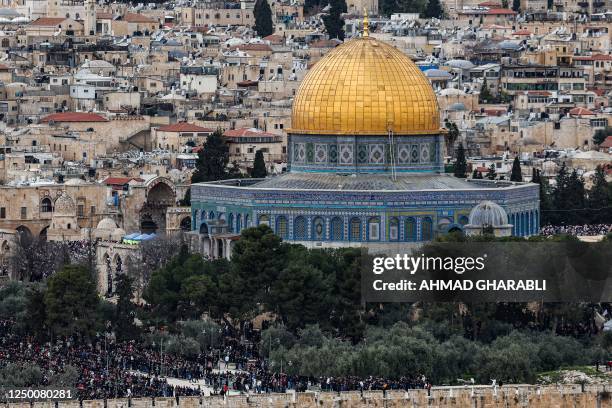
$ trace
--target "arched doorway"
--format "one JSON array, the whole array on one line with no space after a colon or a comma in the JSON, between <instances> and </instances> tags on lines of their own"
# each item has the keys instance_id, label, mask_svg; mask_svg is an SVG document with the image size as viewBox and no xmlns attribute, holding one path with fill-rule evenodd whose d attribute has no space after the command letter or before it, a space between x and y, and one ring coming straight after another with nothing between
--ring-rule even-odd
<instances>
[{"instance_id":1,"label":"arched doorway","mask_svg":"<svg viewBox=\"0 0 612 408\"><path fill-rule=\"evenodd\" d=\"M191 217L184 217L180 222L180 227L181 231L185 231L186 232L191 230Z\"/></svg>"},{"instance_id":2,"label":"arched doorway","mask_svg":"<svg viewBox=\"0 0 612 408\"><path fill-rule=\"evenodd\" d=\"M112 295L113 291L113 274L111 264L111 259L109 255L105 253L104 258L104 263L106 268L107 284L107 296L108 296Z\"/></svg>"},{"instance_id":3,"label":"arched doorway","mask_svg":"<svg viewBox=\"0 0 612 408\"><path fill-rule=\"evenodd\" d=\"M140 211L141 225L141 233L163 232L166 230L166 212L167 208L176 204L176 195L172 181L162 177L157 177L148 184L146 196L146 200Z\"/></svg>"},{"instance_id":4,"label":"arched doorway","mask_svg":"<svg viewBox=\"0 0 612 408\"><path fill-rule=\"evenodd\" d=\"M39 234L39 239L42 241L46 241L47 239L47 234L49 227L50 226L47 226L43 228Z\"/></svg>"},{"instance_id":5,"label":"arched doorway","mask_svg":"<svg viewBox=\"0 0 612 408\"><path fill-rule=\"evenodd\" d=\"M153 219L152 215L147 213L141 216L140 229L142 233L150 234L156 232L158 228L157 224Z\"/></svg>"},{"instance_id":6,"label":"arched doorway","mask_svg":"<svg viewBox=\"0 0 612 408\"><path fill-rule=\"evenodd\" d=\"M208 230L208 225L206 223L202 223L200 226L199 231L200 234L208 235L209 231Z\"/></svg>"},{"instance_id":7,"label":"arched doorway","mask_svg":"<svg viewBox=\"0 0 612 408\"><path fill-rule=\"evenodd\" d=\"M22 225L16 228L18 242L22 245L27 245L32 242L32 238L33 238L31 231L28 227Z\"/></svg>"}]
</instances>

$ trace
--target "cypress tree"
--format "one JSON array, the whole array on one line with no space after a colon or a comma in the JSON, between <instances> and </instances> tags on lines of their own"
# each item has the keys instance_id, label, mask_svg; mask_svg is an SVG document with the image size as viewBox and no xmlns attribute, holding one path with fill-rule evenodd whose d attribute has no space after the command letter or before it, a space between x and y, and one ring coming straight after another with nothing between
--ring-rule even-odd
<instances>
[{"instance_id":1,"label":"cypress tree","mask_svg":"<svg viewBox=\"0 0 612 408\"><path fill-rule=\"evenodd\" d=\"M340 14L347 12L347 8L345 0L330 0L329 4L330 8L329 13L323 17L323 21L327 32L330 39L336 38L340 40L344 40L345 36L344 27L344 20Z\"/></svg>"},{"instance_id":2,"label":"cypress tree","mask_svg":"<svg viewBox=\"0 0 612 408\"><path fill-rule=\"evenodd\" d=\"M479 96L479 103L483 103L485 104L490 102L493 100L493 96L491 94L489 89L487 80L485 75L482 85Z\"/></svg>"},{"instance_id":3,"label":"cypress tree","mask_svg":"<svg viewBox=\"0 0 612 408\"><path fill-rule=\"evenodd\" d=\"M467 163L465 155L465 151L463 146L464 145L460 144L457 150L457 157L454 168L454 176L460 178L466 178L467 167Z\"/></svg>"},{"instance_id":4,"label":"cypress tree","mask_svg":"<svg viewBox=\"0 0 612 408\"><path fill-rule=\"evenodd\" d=\"M520 13L520 9L521 3L520 5L520 0L513 0L512 7L513 10L518 13L519 11Z\"/></svg>"},{"instance_id":5,"label":"cypress tree","mask_svg":"<svg viewBox=\"0 0 612 408\"><path fill-rule=\"evenodd\" d=\"M429 0L427 4L427 6L424 12L424 16L427 18L442 18L443 14L443 11L439 0Z\"/></svg>"},{"instance_id":6,"label":"cypress tree","mask_svg":"<svg viewBox=\"0 0 612 408\"><path fill-rule=\"evenodd\" d=\"M520 182L524 181L522 179L522 174L520 164L520 162L517 155L514 160L513 163L510 179L510 181Z\"/></svg>"},{"instance_id":7,"label":"cypress tree","mask_svg":"<svg viewBox=\"0 0 612 408\"><path fill-rule=\"evenodd\" d=\"M264 37L272 34L274 31L272 19L272 12L267 0L257 0L254 7L255 25L255 30L260 37Z\"/></svg>"},{"instance_id":8,"label":"cypress tree","mask_svg":"<svg viewBox=\"0 0 612 408\"><path fill-rule=\"evenodd\" d=\"M229 149L220 130L216 130L212 135L209 135L203 147L199 152L196 162L196 169L192 176L191 183L200 182L221 180L227 178L227 165L229 161Z\"/></svg>"},{"instance_id":9,"label":"cypress tree","mask_svg":"<svg viewBox=\"0 0 612 408\"><path fill-rule=\"evenodd\" d=\"M257 150L255 156L253 168L251 175L254 178L264 178L267 176L267 172L266 165L264 160L263 153L261 150Z\"/></svg>"}]
</instances>

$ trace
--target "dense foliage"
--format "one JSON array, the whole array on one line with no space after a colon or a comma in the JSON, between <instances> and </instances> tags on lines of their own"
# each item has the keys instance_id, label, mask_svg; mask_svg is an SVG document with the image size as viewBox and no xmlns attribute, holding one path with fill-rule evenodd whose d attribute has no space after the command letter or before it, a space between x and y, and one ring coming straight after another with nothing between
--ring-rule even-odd
<instances>
[{"instance_id":1,"label":"dense foliage","mask_svg":"<svg viewBox=\"0 0 612 408\"><path fill-rule=\"evenodd\" d=\"M575 225L589 223L612 223L612 183L606 182L603 166L597 166L591 190L586 190L584 179L575 170L570 172L563 163L557 174L554 185L550 186L545 178L539 176L537 180L540 184L540 205L542 216L542 224L562 225L560 224Z\"/></svg>"}]
</instances>

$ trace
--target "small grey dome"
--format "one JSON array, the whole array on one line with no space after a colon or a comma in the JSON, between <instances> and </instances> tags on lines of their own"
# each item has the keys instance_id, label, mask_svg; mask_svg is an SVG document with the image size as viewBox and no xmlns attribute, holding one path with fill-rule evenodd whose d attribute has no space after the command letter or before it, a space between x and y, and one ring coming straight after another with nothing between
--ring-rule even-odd
<instances>
[{"instance_id":1,"label":"small grey dome","mask_svg":"<svg viewBox=\"0 0 612 408\"><path fill-rule=\"evenodd\" d=\"M474 207L471 211L469 217L469 224L473 226L485 226L500 227L508 224L508 217L506 211L499 205L491 201L483 201Z\"/></svg>"}]
</instances>

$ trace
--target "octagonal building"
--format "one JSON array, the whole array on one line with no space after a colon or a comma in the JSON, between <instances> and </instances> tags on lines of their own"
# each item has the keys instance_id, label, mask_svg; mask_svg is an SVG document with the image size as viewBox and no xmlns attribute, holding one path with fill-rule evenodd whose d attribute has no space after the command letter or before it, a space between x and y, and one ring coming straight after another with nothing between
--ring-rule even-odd
<instances>
[{"instance_id":1,"label":"octagonal building","mask_svg":"<svg viewBox=\"0 0 612 408\"><path fill-rule=\"evenodd\" d=\"M427 78L405 54L386 43L365 35L346 42L330 52L308 72L293 101L291 128L288 132L288 173L265 179L246 179L199 183L192 185L192 227L199 235L203 251L213 256L229 256L232 240L246 227L267 223L282 239L312 247L369 246L399 242L427 241L453 230L463 230L472 208L484 201L495 202L507 212L513 235L526 236L537 233L539 226L539 190L537 184L500 181L460 179L444 173L443 153L444 139L436 97Z\"/></svg>"}]
</instances>

